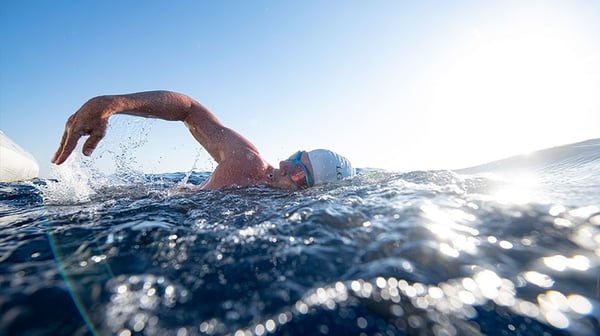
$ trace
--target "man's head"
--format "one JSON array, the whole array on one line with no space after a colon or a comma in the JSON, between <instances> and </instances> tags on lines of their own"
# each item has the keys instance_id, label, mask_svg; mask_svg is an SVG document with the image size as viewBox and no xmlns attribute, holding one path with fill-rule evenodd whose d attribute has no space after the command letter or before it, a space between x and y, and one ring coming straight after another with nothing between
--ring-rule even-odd
<instances>
[{"instance_id":1,"label":"man's head","mask_svg":"<svg viewBox=\"0 0 600 336\"><path fill-rule=\"evenodd\" d=\"M318 149L310 151L299 151L286 160L280 163L280 170L284 176L290 180L290 185L300 188L304 188L338 181L347 177L353 176L355 172L348 159L338 154L328 150L322 149Z\"/></svg>"},{"instance_id":2,"label":"man's head","mask_svg":"<svg viewBox=\"0 0 600 336\"><path fill-rule=\"evenodd\" d=\"M319 185L338 181L344 178L353 176L355 172L349 160L342 156L334 152L323 149L317 149L308 152L308 156L312 169L314 185Z\"/></svg>"}]
</instances>

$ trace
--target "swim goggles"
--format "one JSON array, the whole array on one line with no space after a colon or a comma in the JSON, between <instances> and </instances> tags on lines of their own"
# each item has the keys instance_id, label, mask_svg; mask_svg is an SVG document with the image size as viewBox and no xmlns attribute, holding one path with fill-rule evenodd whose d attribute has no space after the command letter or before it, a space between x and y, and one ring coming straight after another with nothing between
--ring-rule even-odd
<instances>
[{"instance_id":1,"label":"swim goggles","mask_svg":"<svg viewBox=\"0 0 600 336\"><path fill-rule=\"evenodd\" d=\"M295 184L301 188L312 187L314 183L313 179L308 169L305 164L300 161L303 151L298 151L295 155L291 157L287 160L292 162L292 166L288 172L290 177Z\"/></svg>"}]
</instances>

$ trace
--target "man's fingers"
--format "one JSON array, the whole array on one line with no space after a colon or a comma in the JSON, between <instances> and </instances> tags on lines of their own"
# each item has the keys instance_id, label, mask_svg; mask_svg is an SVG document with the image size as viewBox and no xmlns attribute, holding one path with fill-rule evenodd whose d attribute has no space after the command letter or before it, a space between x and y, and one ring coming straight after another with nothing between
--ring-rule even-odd
<instances>
[{"instance_id":1,"label":"man's fingers","mask_svg":"<svg viewBox=\"0 0 600 336\"><path fill-rule=\"evenodd\" d=\"M52 163L56 163L58 158L63 151L63 147L67 137L67 130L66 128L63 134L58 148L53 157L51 161Z\"/></svg>"},{"instance_id":2,"label":"man's fingers","mask_svg":"<svg viewBox=\"0 0 600 336\"><path fill-rule=\"evenodd\" d=\"M86 141L83 146L83 154L87 156L90 156L97 146L100 141L104 136L104 132L93 132Z\"/></svg>"},{"instance_id":3,"label":"man's fingers","mask_svg":"<svg viewBox=\"0 0 600 336\"><path fill-rule=\"evenodd\" d=\"M69 156L75 148L79 139L81 136L80 134L68 132L69 133L65 132L66 140L64 140L64 144L61 140L61 146L55 157L54 163L59 165L63 163Z\"/></svg>"},{"instance_id":4,"label":"man's fingers","mask_svg":"<svg viewBox=\"0 0 600 336\"><path fill-rule=\"evenodd\" d=\"M51 162L55 164L59 164L63 163L72 151L74 147L67 152L65 152L65 146L68 141L72 135L73 125L75 121L75 115L71 115L67 120L63 134L60 143L59 147L54 156ZM75 146L76 146L79 136L75 140Z\"/></svg>"}]
</instances>

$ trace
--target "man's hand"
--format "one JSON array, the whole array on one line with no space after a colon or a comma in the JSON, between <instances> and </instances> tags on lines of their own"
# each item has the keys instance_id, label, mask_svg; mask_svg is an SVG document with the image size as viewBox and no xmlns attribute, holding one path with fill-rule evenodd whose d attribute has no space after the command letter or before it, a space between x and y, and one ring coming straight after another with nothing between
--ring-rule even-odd
<instances>
[{"instance_id":1,"label":"man's hand","mask_svg":"<svg viewBox=\"0 0 600 336\"><path fill-rule=\"evenodd\" d=\"M90 100L81 107L76 113L69 117L58 149L53 158L52 163L60 165L67 159L76 147L79 139L83 136L89 136L83 147L83 155L90 156L100 141L105 135L107 127L109 113L108 113L106 101L99 97Z\"/></svg>"}]
</instances>

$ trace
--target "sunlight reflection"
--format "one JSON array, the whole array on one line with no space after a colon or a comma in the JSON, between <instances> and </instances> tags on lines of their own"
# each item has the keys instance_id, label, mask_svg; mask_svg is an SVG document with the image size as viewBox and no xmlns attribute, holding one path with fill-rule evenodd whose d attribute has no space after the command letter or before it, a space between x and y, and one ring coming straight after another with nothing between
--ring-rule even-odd
<instances>
[{"instance_id":1,"label":"sunlight reflection","mask_svg":"<svg viewBox=\"0 0 600 336\"><path fill-rule=\"evenodd\" d=\"M553 326L560 329L564 329L568 327L570 323L568 318L562 313L559 311L555 310L551 310L551 311L546 312L544 316L547 321Z\"/></svg>"},{"instance_id":2,"label":"sunlight reflection","mask_svg":"<svg viewBox=\"0 0 600 336\"><path fill-rule=\"evenodd\" d=\"M554 255L556 256L542 258L542 260L546 266L547 266L555 270L560 272L564 271L567 267L567 258L561 255Z\"/></svg>"},{"instance_id":3,"label":"sunlight reflection","mask_svg":"<svg viewBox=\"0 0 600 336\"><path fill-rule=\"evenodd\" d=\"M590 262L588 258L584 256L580 255L573 256L572 258L568 258L564 256L560 255L554 255L556 256L546 257L542 258L543 263L547 266L555 270L560 272L564 271L568 268L579 271L587 271L590 267Z\"/></svg>"},{"instance_id":4,"label":"sunlight reflection","mask_svg":"<svg viewBox=\"0 0 600 336\"><path fill-rule=\"evenodd\" d=\"M429 220L426 226L440 241L439 248L441 253L455 258L459 256L459 251L464 251L472 254L476 253L476 249L481 241L476 237L480 234L478 230L468 225L478 219L474 215L459 209L452 208L446 209L430 203L425 203L420 208L424 217Z\"/></svg>"},{"instance_id":5,"label":"sunlight reflection","mask_svg":"<svg viewBox=\"0 0 600 336\"><path fill-rule=\"evenodd\" d=\"M538 177L532 173L521 172L509 178L508 182L509 185L497 190L493 193L494 198L500 203L505 204L526 204L534 200L536 188L539 183Z\"/></svg>"},{"instance_id":6,"label":"sunlight reflection","mask_svg":"<svg viewBox=\"0 0 600 336\"><path fill-rule=\"evenodd\" d=\"M577 313L583 315L590 314L592 311L593 307L589 300L584 297L580 295L574 294L567 296L568 304L571 309L572 310Z\"/></svg>"},{"instance_id":7,"label":"sunlight reflection","mask_svg":"<svg viewBox=\"0 0 600 336\"><path fill-rule=\"evenodd\" d=\"M502 285L502 281L494 271L485 270L476 274L474 277L475 282L477 283L484 297L490 299L495 299L498 295L498 288Z\"/></svg>"},{"instance_id":8,"label":"sunlight reflection","mask_svg":"<svg viewBox=\"0 0 600 336\"><path fill-rule=\"evenodd\" d=\"M525 278L528 282L543 288L549 288L553 286L554 285L554 281L550 276L534 271L529 271L524 274Z\"/></svg>"},{"instance_id":9,"label":"sunlight reflection","mask_svg":"<svg viewBox=\"0 0 600 336\"><path fill-rule=\"evenodd\" d=\"M459 256L459 252L448 244L446 243L441 243L439 247L440 248L440 252L451 257L457 258Z\"/></svg>"},{"instance_id":10,"label":"sunlight reflection","mask_svg":"<svg viewBox=\"0 0 600 336\"><path fill-rule=\"evenodd\" d=\"M569 211L569 214L574 217L585 218L587 218L591 216L600 211L600 209L596 206L591 205L591 206L582 207Z\"/></svg>"},{"instance_id":11,"label":"sunlight reflection","mask_svg":"<svg viewBox=\"0 0 600 336\"><path fill-rule=\"evenodd\" d=\"M563 311L568 308L568 301L566 297L560 292L551 290L543 294L539 294L537 298L542 314L548 323L557 328L563 329L568 327L570 323L569 319L565 315Z\"/></svg>"},{"instance_id":12,"label":"sunlight reflection","mask_svg":"<svg viewBox=\"0 0 600 336\"><path fill-rule=\"evenodd\" d=\"M564 206L560 205L554 205L549 209L548 214L554 217L555 217L565 212L566 210L566 208Z\"/></svg>"},{"instance_id":13,"label":"sunlight reflection","mask_svg":"<svg viewBox=\"0 0 600 336\"><path fill-rule=\"evenodd\" d=\"M590 267L590 262L588 258L584 256L580 255L576 255L569 259L567 263L568 267L575 270L581 271L585 271L589 269Z\"/></svg>"},{"instance_id":14,"label":"sunlight reflection","mask_svg":"<svg viewBox=\"0 0 600 336\"><path fill-rule=\"evenodd\" d=\"M501 277L492 270L479 269L470 277L453 279L434 285L417 282L412 283L400 278L388 277L377 277L371 280L356 279L346 283L338 282L333 285L310 290L304 297L296 302L289 311L282 312L266 320L237 331L235 335L254 335L259 336L277 332L278 326L288 323L294 319L312 312L316 309L332 310L355 304L354 298L359 298L361 303L389 311L387 317L397 322L399 326L414 328L430 323L434 324L433 329L449 331L443 335L457 335L461 334L449 322L451 317L470 319L478 316L474 306L486 305L491 300L496 306L503 306L514 312L530 317L560 329L565 329L577 323L575 314L586 315L593 311L593 304L586 298L577 294L566 295L556 290L550 290L537 294L533 303L516 297L516 286L511 280ZM548 276L532 271L524 275L528 281L549 287L554 283ZM371 322L364 317L356 316L354 321L362 328L367 328ZM515 326L509 324L508 329L514 331ZM207 329L208 325L203 324L200 329Z\"/></svg>"},{"instance_id":15,"label":"sunlight reflection","mask_svg":"<svg viewBox=\"0 0 600 336\"><path fill-rule=\"evenodd\" d=\"M517 311L527 316L535 318L539 316L539 307L535 304L528 301L520 300L520 301L516 308Z\"/></svg>"}]
</instances>

